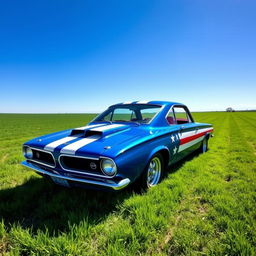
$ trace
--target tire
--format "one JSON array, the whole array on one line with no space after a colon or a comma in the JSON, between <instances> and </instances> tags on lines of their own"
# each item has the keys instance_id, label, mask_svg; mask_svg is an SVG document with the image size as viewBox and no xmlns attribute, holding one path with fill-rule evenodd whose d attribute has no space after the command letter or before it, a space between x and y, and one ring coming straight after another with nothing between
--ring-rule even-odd
<instances>
[{"instance_id":1,"label":"tire","mask_svg":"<svg viewBox=\"0 0 256 256\"><path fill-rule=\"evenodd\" d=\"M202 153L206 153L208 150L208 138L205 137L203 141L202 142L200 149L201 154Z\"/></svg>"},{"instance_id":2,"label":"tire","mask_svg":"<svg viewBox=\"0 0 256 256\"><path fill-rule=\"evenodd\" d=\"M140 189L145 190L155 186L160 182L163 175L164 169L164 160L162 154L158 153L155 153L149 161L139 180L138 184L140 188Z\"/></svg>"}]
</instances>

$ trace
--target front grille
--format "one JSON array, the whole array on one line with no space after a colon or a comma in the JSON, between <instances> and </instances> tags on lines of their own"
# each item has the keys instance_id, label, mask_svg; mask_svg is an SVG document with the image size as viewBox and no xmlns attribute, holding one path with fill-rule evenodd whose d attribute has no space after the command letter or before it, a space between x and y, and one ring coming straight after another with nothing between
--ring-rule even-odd
<instances>
[{"instance_id":1,"label":"front grille","mask_svg":"<svg viewBox=\"0 0 256 256\"><path fill-rule=\"evenodd\" d=\"M103 175L103 174L100 169L100 162L101 161L92 159L80 157L65 156L61 156L60 159L60 163L64 170L77 171L81 172L90 173L94 174Z\"/></svg>"},{"instance_id":2,"label":"front grille","mask_svg":"<svg viewBox=\"0 0 256 256\"><path fill-rule=\"evenodd\" d=\"M39 163L46 164L44 165L49 165L53 167L55 166L55 162L53 158L52 154L47 152L35 149L32 149L33 154L33 158L31 160L35 161Z\"/></svg>"}]
</instances>

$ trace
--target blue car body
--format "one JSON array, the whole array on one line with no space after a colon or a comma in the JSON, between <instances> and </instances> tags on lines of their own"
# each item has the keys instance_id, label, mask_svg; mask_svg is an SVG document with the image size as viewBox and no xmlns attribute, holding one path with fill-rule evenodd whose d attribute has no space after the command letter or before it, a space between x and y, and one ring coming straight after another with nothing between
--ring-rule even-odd
<instances>
[{"instance_id":1,"label":"blue car body","mask_svg":"<svg viewBox=\"0 0 256 256\"><path fill-rule=\"evenodd\" d=\"M103 188L115 190L119 190L127 186L137 180L141 175L147 166L151 158L158 152L162 155L166 166L176 162L196 150L201 146L204 139L208 140L213 131L212 124L200 123L195 122L186 106L180 103L159 101L151 101L149 102L141 102L121 103L113 105L110 108L122 107L126 105L147 105L159 107L159 112L151 119L149 123L125 122L119 121L113 123L108 121L105 122L94 120L86 126L62 131L36 138L24 143L23 147L25 151L32 150L32 156L25 154L26 160L21 163L25 166L33 169L38 173L44 176L49 177L56 183L66 186L83 186L91 188ZM110 159L114 161L117 171L115 175L109 176L102 172L101 163L104 159ZM174 111L175 108L180 109L186 112L187 120L176 117ZM168 118L172 118L172 123L169 123Z\"/></svg>"}]
</instances>

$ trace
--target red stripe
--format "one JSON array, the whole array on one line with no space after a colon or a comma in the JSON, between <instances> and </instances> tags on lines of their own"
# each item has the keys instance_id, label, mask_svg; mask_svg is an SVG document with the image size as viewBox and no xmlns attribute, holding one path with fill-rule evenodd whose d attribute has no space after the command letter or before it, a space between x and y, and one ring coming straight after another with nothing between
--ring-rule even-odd
<instances>
[{"instance_id":1,"label":"red stripe","mask_svg":"<svg viewBox=\"0 0 256 256\"><path fill-rule=\"evenodd\" d=\"M182 138L180 141L180 145L182 145L198 138L203 136L208 133L213 131L213 129L209 129L208 131L202 132L185 138Z\"/></svg>"}]
</instances>

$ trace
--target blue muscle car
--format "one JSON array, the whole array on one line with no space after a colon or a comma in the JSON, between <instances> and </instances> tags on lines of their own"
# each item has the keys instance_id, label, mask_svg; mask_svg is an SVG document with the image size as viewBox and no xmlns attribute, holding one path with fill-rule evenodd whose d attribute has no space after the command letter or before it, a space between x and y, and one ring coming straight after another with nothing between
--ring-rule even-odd
<instances>
[{"instance_id":1,"label":"blue muscle car","mask_svg":"<svg viewBox=\"0 0 256 256\"><path fill-rule=\"evenodd\" d=\"M115 104L111 106L87 125L82 127L62 131L30 140L23 145L23 152L26 160L21 163L27 167L34 169L37 173L50 178L56 183L65 186L80 186L92 188L104 188L114 190L119 190L136 181L144 189L157 185L161 179L166 167L198 149L206 153L208 146L208 141L214 129L211 124L195 122L187 107L179 103L159 101L138 101Z\"/></svg>"}]
</instances>

